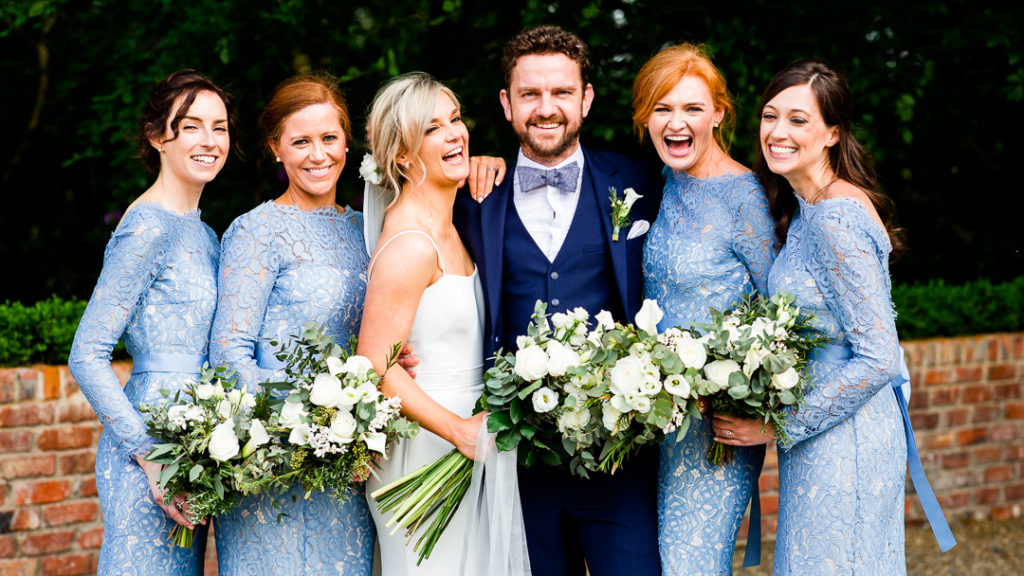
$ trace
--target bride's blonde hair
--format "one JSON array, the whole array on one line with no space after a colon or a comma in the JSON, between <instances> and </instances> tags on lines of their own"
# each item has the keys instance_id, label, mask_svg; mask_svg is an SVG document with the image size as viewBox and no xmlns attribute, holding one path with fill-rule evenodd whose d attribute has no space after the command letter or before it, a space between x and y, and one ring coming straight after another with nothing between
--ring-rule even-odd
<instances>
[{"instance_id":1,"label":"bride's blonde hair","mask_svg":"<svg viewBox=\"0 0 1024 576\"><path fill-rule=\"evenodd\" d=\"M439 94L444 93L459 107L459 102L453 91L425 72L412 72L392 78L378 91L372 103L366 126L367 139L374 159L384 177L381 185L395 193L392 205L400 193L403 181L409 180L408 171L398 163L398 156L404 154L411 162L415 162L425 174L426 168L419 154L425 131L433 115Z\"/></svg>"}]
</instances>

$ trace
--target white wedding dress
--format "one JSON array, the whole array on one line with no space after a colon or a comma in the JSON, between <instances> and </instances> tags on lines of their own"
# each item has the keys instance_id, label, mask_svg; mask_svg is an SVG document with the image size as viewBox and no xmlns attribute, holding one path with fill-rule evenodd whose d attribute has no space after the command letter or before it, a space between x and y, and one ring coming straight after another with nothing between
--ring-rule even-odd
<instances>
[{"instance_id":1,"label":"white wedding dress","mask_svg":"<svg viewBox=\"0 0 1024 576\"><path fill-rule=\"evenodd\" d=\"M476 267L470 276L448 275L439 250L438 256L443 276L425 289L421 297L408 340L421 363L416 367L416 382L432 399L461 417L470 417L483 389L483 293ZM429 556L417 567L418 554L414 550L414 544L422 529L407 546L405 532L402 528L392 536L385 524L392 514L382 515L369 494L380 487L438 459L452 450L455 446L421 427L418 435L411 439L402 439L389 451L388 460L382 462L382 469L366 483L366 493L377 529L380 546L383 576L448 576L459 574L463 556L469 511L465 505L461 506ZM438 248L426 233L415 230L408 230L396 234L381 247L382 252L393 239L405 234L416 233L427 237Z\"/></svg>"}]
</instances>

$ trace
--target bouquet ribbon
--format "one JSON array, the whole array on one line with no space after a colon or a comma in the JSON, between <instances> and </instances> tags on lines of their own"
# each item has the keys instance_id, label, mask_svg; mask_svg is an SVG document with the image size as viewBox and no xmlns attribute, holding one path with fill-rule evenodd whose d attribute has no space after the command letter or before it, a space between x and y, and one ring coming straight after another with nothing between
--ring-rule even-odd
<instances>
[{"instance_id":1,"label":"bouquet ribbon","mask_svg":"<svg viewBox=\"0 0 1024 576\"><path fill-rule=\"evenodd\" d=\"M519 494L516 450L498 452L495 441L496 434L487 432L486 419L478 435L471 484L466 493L464 504L469 512L462 561L462 575L469 576L484 574L491 576L530 576L531 572Z\"/></svg>"},{"instance_id":2,"label":"bouquet ribbon","mask_svg":"<svg viewBox=\"0 0 1024 576\"><path fill-rule=\"evenodd\" d=\"M132 373L136 374L148 372L166 372L199 373L203 366L207 361L207 356L200 354L195 354L172 352L150 352L139 354L133 357Z\"/></svg>"},{"instance_id":3,"label":"bouquet ribbon","mask_svg":"<svg viewBox=\"0 0 1024 576\"><path fill-rule=\"evenodd\" d=\"M907 403L910 385L909 372L905 359L905 352L901 345L899 352L900 372L891 383L902 415L906 440L909 472L923 510L941 551L946 552L957 544L924 471L909 417ZM854 356L849 346L836 345L828 345L812 353L814 361L837 362L846 360Z\"/></svg>"}]
</instances>

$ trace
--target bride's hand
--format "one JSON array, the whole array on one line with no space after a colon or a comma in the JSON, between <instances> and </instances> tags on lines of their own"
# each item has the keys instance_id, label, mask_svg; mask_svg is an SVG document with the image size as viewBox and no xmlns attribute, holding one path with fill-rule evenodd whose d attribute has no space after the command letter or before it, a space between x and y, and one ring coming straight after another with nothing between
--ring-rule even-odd
<instances>
[{"instance_id":1,"label":"bride's hand","mask_svg":"<svg viewBox=\"0 0 1024 576\"><path fill-rule=\"evenodd\" d=\"M162 465L149 461L144 460L142 456L137 456L136 460L146 475L152 496L154 500L173 521L193 531L195 527L187 518L188 505L186 495L181 494L175 495L172 505L168 506L164 502L165 491L160 488L159 477L162 469ZM205 524L205 520L201 523Z\"/></svg>"},{"instance_id":2,"label":"bride's hand","mask_svg":"<svg viewBox=\"0 0 1024 576\"><path fill-rule=\"evenodd\" d=\"M453 429L452 438L452 443L463 455L472 460L475 460L477 441L479 434L481 428L484 424L488 412L481 412L469 418L464 418L460 419Z\"/></svg>"}]
</instances>

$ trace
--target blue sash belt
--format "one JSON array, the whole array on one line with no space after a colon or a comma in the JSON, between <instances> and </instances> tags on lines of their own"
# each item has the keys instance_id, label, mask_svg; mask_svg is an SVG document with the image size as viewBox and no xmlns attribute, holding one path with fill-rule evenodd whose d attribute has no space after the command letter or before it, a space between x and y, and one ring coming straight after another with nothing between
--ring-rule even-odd
<instances>
[{"instance_id":1,"label":"blue sash belt","mask_svg":"<svg viewBox=\"0 0 1024 576\"><path fill-rule=\"evenodd\" d=\"M941 507L925 474L908 414L907 401L910 396L910 385L909 372L905 359L904 349L900 347L899 356L900 372L891 383L901 412L905 432L909 472L920 502L941 551L946 552L957 543L942 512ZM824 362L841 362L853 357L851 347L838 345L827 345L809 354L812 360Z\"/></svg>"},{"instance_id":2,"label":"blue sash belt","mask_svg":"<svg viewBox=\"0 0 1024 576\"><path fill-rule=\"evenodd\" d=\"M133 357L132 373L136 374L148 372L163 372L198 373L207 361L206 355L171 352L151 352L137 355Z\"/></svg>"},{"instance_id":3,"label":"blue sash belt","mask_svg":"<svg viewBox=\"0 0 1024 576\"><path fill-rule=\"evenodd\" d=\"M257 365L261 369L273 371L284 369L287 365L278 359L276 355L279 351L270 348L268 343L266 348L261 344L257 344L255 351L255 357Z\"/></svg>"}]
</instances>

